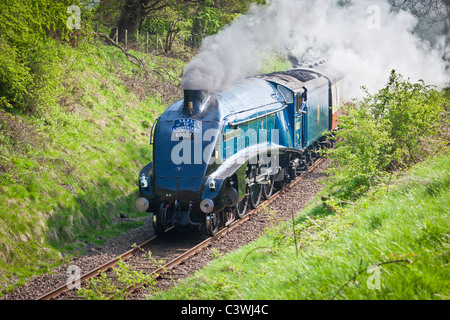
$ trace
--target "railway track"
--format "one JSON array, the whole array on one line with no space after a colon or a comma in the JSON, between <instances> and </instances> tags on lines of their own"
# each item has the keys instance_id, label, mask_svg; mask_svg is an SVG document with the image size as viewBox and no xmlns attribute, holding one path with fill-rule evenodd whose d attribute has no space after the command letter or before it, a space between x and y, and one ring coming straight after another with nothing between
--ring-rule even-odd
<instances>
[{"instance_id":1,"label":"railway track","mask_svg":"<svg viewBox=\"0 0 450 320\"><path fill-rule=\"evenodd\" d=\"M126 261L133 269L141 271L144 274L153 276L157 278L161 276L190 258L205 248L211 245L213 240L224 236L228 233L234 230L265 208L278 199L300 181L315 168L325 160L322 158L316 161L306 172L302 174L284 188L276 193L269 199L262 203L255 209L251 211L241 219L235 221L227 227L219 231L215 236L204 239L199 233L196 237L189 233L189 237L177 234L173 237L154 237L92 270L82 275L79 280L82 285L86 283L87 280L97 276L102 273L111 273L114 267L121 261ZM80 299L76 290L65 284L37 298L37 300L66 299ZM129 285L125 291L129 295L143 285ZM151 258L148 256L151 251ZM107 277L113 277L108 274ZM161 263L154 263L158 261Z\"/></svg>"}]
</instances>

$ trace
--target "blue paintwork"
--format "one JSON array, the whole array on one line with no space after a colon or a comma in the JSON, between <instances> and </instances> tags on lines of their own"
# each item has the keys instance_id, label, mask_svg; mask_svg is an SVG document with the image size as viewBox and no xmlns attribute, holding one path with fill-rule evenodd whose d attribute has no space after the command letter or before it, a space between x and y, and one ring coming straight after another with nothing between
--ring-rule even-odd
<instances>
[{"instance_id":1,"label":"blue paintwork","mask_svg":"<svg viewBox=\"0 0 450 320\"><path fill-rule=\"evenodd\" d=\"M250 120L274 111L283 107L284 101L279 92L271 85L266 81L256 78L248 78L235 83L226 89L215 93L219 101L224 114L226 115L224 119L227 123L235 123Z\"/></svg>"},{"instance_id":2,"label":"blue paintwork","mask_svg":"<svg viewBox=\"0 0 450 320\"><path fill-rule=\"evenodd\" d=\"M303 146L308 147L316 141L328 130L329 126L329 120L328 91L328 87L324 86L320 87L309 93L308 97L307 108L307 115L305 118L305 127L306 129L304 133L305 137L304 138Z\"/></svg>"},{"instance_id":3,"label":"blue paintwork","mask_svg":"<svg viewBox=\"0 0 450 320\"><path fill-rule=\"evenodd\" d=\"M232 131L230 124L248 121L240 126L241 136L229 141L221 141L222 159L225 160L246 147L267 141L271 143L270 130L279 129L279 144L282 146L301 150L308 147L320 138L329 128L328 84L325 82L320 86L309 92L305 110L308 114L297 113L295 106L299 103L300 96L292 90L273 82L253 78L242 82L225 92L218 95L219 101L223 103L224 109L232 115L224 117L230 123L224 127L224 132ZM283 97L278 88L283 92L291 92L292 103L286 103ZM286 105L288 106L278 113L261 117L264 113L267 114L277 110ZM258 134L262 127L267 130L262 136ZM265 106L258 108L258 104L253 102L259 98L259 105ZM248 135L249 130L258 133L255 135ZM244 85L247 91L241 90ZM250 141L245 142L246 136Z\"/></svg>"}]
</instances>

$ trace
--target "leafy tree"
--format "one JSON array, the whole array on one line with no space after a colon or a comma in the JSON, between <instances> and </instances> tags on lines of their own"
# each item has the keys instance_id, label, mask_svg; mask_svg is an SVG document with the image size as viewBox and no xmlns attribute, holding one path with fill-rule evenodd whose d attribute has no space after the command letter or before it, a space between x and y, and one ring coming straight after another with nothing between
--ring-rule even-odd
<instances>
[{"instance_id":1,"label":"leafy tree","mask_svg":"<svg viewBox=\"0 0 450 320\"><path fill-rule=\"evenodd\" d=\"M95 11L94 15L93 20L99 23L110 31L114 29L114 31L124 6L126 0L103 0L95 7Z\"/></svg>"},{"instance_id":2,"label":"leafy tree","mask_svg":"<svg viewBox=\"0 0 450 320\"><path fill-rule=\"evenodd\" d=\"M4 108L31 111L39 102L43 102L46 95L52 96L58 83L57 78L60 70L52 64L58 56L58 46L56 42L64 42L76 45L80 32L71 30L67 26L67 22L70 16L67 12L70 5L81 4L77 1L67 0L25 0L21 1L5 0L0 3L0 106Z\"/></svg>"},{"instance_id":3,"label":"leafy tree","mask_svg":"<svg viewBox=\"0 0 450 320\"><path fill-rule=\"evenodd\" d=\"M185 18L189 16L191 9L187 6L175 3L162 9L147 17L142 23L141 30L147 32L154 37L158 36L164 41L163 46L163 50L166 52L170 52L178 34L183 31L185 34L190 27L190 20Z\"/></svg>"},{"instance_id":4,"label":"leafy tree","mask_svg":"<svg viewBox=\"0 0 450 320\"><path fill-rule=\"evenodd\" d=\"M98 18L106 17L110 18L115 16L111 13L117 9L121 8L120 16L111 31L110 37L114 38L117 29L118 38L119 42L124 42L125 30L128 30L128 34L132 34L138 29L145 29L154 34L159 34L165 38L165 52L170 51L175 40L175 36L181 32L191 35L191 46L198 47L203 37L216 33L220 28L229 23L238 15L246 11L248 7L251 3L265 3L265 0L250 1L252 0L244 0L240 1L234 0L227 1L221 0L120 0L120 7L118 3L111 0L104 0L98 10ZM109 25L113 22L108 20L108 23L102 22L105 25Z\"/></svg>"},{"instance_id":5,"label":"leafy tree","mask_svg":"<svg viewBox=\"0 0 450 320\"><path fill-rule=\"evenodd\" d=\"M338 133L339 140L336 144L336 148L329 151L330 157L334 160L330 170L334 175L336 191L339 196L345 198L351 198L375 185L385 176L409 167L440 150L444 144L449 142L442 130L449 125L444 105L443 94L420 81L414 84L404 79L393 70L389 80L385 87L373 95L367 93L363 101L347 107L348 111L341 119L340 129Z\"/></svg>"},{"instance_id":6,"label":"leafy tree","mask_svg":"<svg viewBox=\"0 0 450 320\"><path fill-rule=\"evenodd\" d=\"M117 27L118 32L118 41L123 43L125 36L125 30L128 30L128 33L132 33L139 28L146 17L167 7L176 3L181 2L187 4L196 1L194 0L188 0L184 1L180 0L126 0L123 5L121 13L116 27L111 32L110 38L114 38L116 30Z\"/></svg>"},{"instance_id":7,"label":"leafy tree","mask_svg":"<svg viewBox=\"0 0 450 320\"><path fill-rule=\"evenodd\" d=\"M215 34L219 29L220 25L219 20L219 14L218 9L214 7L214 2L211 0L205 0L195 6L192 22L191 36L192 42L192 47L199 47L203 38L207 35Z\"/></svg>"}]
</instances>

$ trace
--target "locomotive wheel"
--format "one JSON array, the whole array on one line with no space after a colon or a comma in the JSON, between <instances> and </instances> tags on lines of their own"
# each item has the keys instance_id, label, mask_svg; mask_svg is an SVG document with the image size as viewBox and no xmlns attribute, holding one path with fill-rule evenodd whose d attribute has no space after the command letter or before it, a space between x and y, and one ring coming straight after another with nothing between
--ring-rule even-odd
<instances>
[{"instance_id":1,"label":"locomotive wheel","mask_svg":"<svg viewBox=\"0 0 450 320\"><path fill-rule=\"evenodd\" d=\"M310 150L311 156L311 160L313 164L315 161L318 157L318 149L316 143L314 143L311 147L311 152Z\"/></svg>"},{"instance_id":2,"label":"locomotive wheel","mask_svg":"<svg viewBox=\"0 0 450 320\"><path fill-rule=\"evenodd\" d=\"M275 186L277 190L281 190L285 188L287 186L288 182L288 178L289 178L285 171L288 169L282 169L284 172L284 176L283 180L277 181L275 182Z\"/></svg>"},{"instance_id":3,"label":"locomotive wheel","mask_svg":"<svg viewBox=\"0 0 450 320\"><path fill-rule=\"evenodd\" d=\"M269 175L268 178L268 184L264 184L262 187L262 192L265 199L267 200L272 196L274 189L274 179L273 175Z\"/></svg>"},{"instance_id":4,"label":"locomotive wheel","mask_svg":"<svg viewBox=\"0 0 450 320\"><path fill-rule=\"evenodd\" d=\"M216 234L217 234L219 227L219 216L221 216L217 213L211 213L206 216L206 229L207 233L209 236L213 236Z\"/></svg>"},{"instance_id":5,"label":"locomotive wheel","mask_svg":"<svg viewBox=\"0 0 450 320\"><path fill-rule=\"evenodd\" d=\"M246 195L236 206L236 214L239 219L243 218L246 215L248 207L248 195Z\"/></svg>"},{"instance_id":6,"label":"locomotive wheel","mask_svg":"<svg viewBox=\"0 0 450 320\"><path fill-rule=\"evenodd\" d=\"M260 184L256 183L255 183L248 188L249 196L249 203L251 207L251 208L256 209L260 203L261 202L262 194L262 187Z\"/></svg>"},{"instance_id":7,"label":"locomotive wheel","mask_svg":"<svg viewBox=\"0 0 450 320\"><path fill-rule=\"evenodd\" d=\"M158 214L153 214L153 228L156 235L160 236L164 233L166 228L165 223L165 218L169 213L169 206L164 203L162 203L159 210Z\"/></svg>"},{"instance_id":8,"label":"locomotive wheel","mask_svg":"<svg viewBox=\"0 0 450 320\"><path fill-rule=\"evenodd\" d=\"M249 204L251 208L256 209L257 207L260 203L262 196L262 186L255 181L255 177L257 174L258 168L256 172L255 171L255 170L249 167L247 171L247 179L248 183L247 187L248 199L248 204Z\"/></svg>"}]
</instances>

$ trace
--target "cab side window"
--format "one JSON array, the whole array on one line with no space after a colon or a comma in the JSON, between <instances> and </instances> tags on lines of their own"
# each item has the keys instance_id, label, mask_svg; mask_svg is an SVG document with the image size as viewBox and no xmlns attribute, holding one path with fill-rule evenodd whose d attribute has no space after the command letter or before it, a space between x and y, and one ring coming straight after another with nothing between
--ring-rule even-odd
<instances>
[{"instance_id":1,"label":"cab side window","mask_svg":"<svg viewBox=\"0 0 450 320\"><path fill-rule=\"evenodd\" d=\"M280 92L284 99L287 104L290 104L294 102L294 96L292 92L288 89L280 85L278 87L278 91Z\"/></svg>"}]
</instances>

